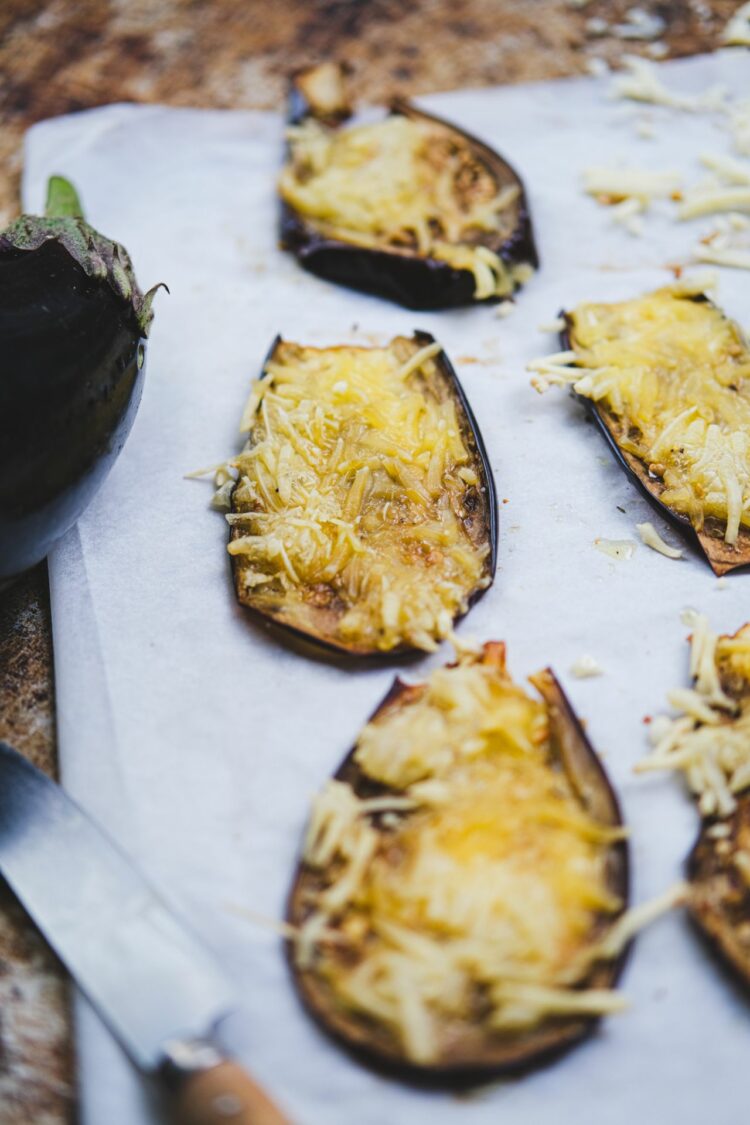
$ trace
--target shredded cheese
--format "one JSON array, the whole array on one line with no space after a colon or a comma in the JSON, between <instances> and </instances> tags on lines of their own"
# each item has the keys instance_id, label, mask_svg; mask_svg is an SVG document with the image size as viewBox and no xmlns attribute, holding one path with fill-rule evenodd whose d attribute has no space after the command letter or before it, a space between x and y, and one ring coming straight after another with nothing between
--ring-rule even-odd
<instances>
[{"instance_id":1,"label":"shredded cheese","mask_svg":"<svg viewBox=\"0 0 750 1125\"><path fill-rule=\"evenodd\" d=\"M699 261L739 269L750 269L750 220L747 216L735 213L718 216L713 229L705 234L694 247L694 257Z\"/></svg>"},{"instance_id":2,"label":"shredded cheese","mask_svg":"<svg viewBox=\"0 0 750 1125\"><path fill-rule=\"evenodd\" d=\"M612 940L607 920L623 906L607 885L608 852L623 830L598 823L584 811L568 778L552 759L546 706L515 685L503 667L465 651L456 666L439 668L409 701L383 712L362 730L354 758L367 778L388 788L384 798L361 800L346 783L330 781L315 802L304 852L306 864L320 873L320 888L311 917L321 933L334 929L351 941L345 961L321 938L312 967L329 981L341 1003L389 1026L400 1038L407 1056L418 1062L429 1062L438 1052L440 1018L474 1020L477 988L487 997L486 1028L505 1032L533 1026L549 1015L571 1013L599 1015L624 1008L623 998L609 990L580 988L593 961L618 956L622 942ZM386 809L395 814L389 831L377 833L372 820Z\"/></svg>"},{"instance_id":3,"label":"shredded cheese","mask_svg":"<svg viewBox=\"0 0 750 1125\"><path fill-rule=\"evenodd\" d=\"M395 114L380 122L332 130L312 119L289 130L290 158L280 177L281 198L325 235L372 249L387 247L406 256L427 256L473 273L476 299L507 296L532 273L530 266L508 265L487 243L499 246L511 232L520 188L516 183L499 186L492 173L467 146L458 143L455 131Z\"/></svg>"},{"instance_id":4,"label":"shredded cheese","mask_svg":"<svg viewBox=\"0 0 750 1125\"><path fill-rule=\"evenodd\" d=\"M610 87L611 97L633 100L646 103L665 106L689 112L724 110L727 104L727 92L724 86L718 85L710 88L698 95L681 95L667 88L659 77L656 68L646 60L637 56L629 55L622 59L624 72L615 76Z\"/></svg>"},{"instance_id":5,"label":"shredded cheese","mask_svg":"<svg viewBox=\"0 0 750 1125\"><path fill-rule=\"evenodd\" d=\"M636 524L636 528L644 544L659 553L670 559L678 559L683 557L683 553L682 549L675 548L668 544L661 536L651 522L647 521L642 523Z\"/></svg>"},{"instance_id":6,"label":"shredded cheese","mask_svg":"<svg viewBox=\"0 0 750 1125\"><path fill-rule=\"evenodd\" d=\"M671 198L681 187L681 177L679 172L669 171L650 171L639 169L592 166L583 170L584 189L587 193L596 197L601 201L611 204L634 198L643 204L652 199L661 198Z\"/></svg>"},{"instance_id":7,"label":"shredded cheese","mask_svg":"<svg viewBox=\"0 0 750 1125\"><path fill-rule=\"evenodd\" d=\"M306 348L282 341L268 362L264 377L254 384L242 424L250 430L248 447L232 463L238 473L230 519L235 534L228 547L240 566L240 581L259 609L283 605L300 623L318 607L333 607L337 614L336 641L385 651L404 644L430 650L450 631L454 618L467 608L469 596L488 585L489 537L471 538L469 522L487 504L462 433L462 421L434 362L441 346L398 337L388 348Z\"/></svg>"},{"instance_id":8,"label":"shredded cheese","mask_svg":"<svg viewBox=\"0 0 750 1125\"><path fill-rule=\"evenodd\" d=\"M533 385L541 392L551 385L571 385L577 393L601 405L616 422L618 446L640 460L664 486L659 499L674 511L687 516L698 531L710 517L725 525L725 542L735 544L741 527L750 527L750 352L737 326L709 302L690 299L693 285L664 288L641 298L614 304L582 304L569 317L572 349L528 365L535 374Z\"/></svg>"},{"instance_id":9,"label":"shredded cheese","mask_svg":"<svg viewBox=\"0 0 750 1125\"><path fill-rule=\"evenodd\" d=\"M698 797L702 816L729 817L736 809L736 795L750 787L750 625L746 625L732 636L718 636L710 630L707 617L695 613L692 618L690 672L694 682L694 690L679 689L668 694L669 701L677 713L672 719L662 715L652 726L653 753L636 767L637 771L672 770L683 772L690 788Z\"/></svg>"}]
</instances>

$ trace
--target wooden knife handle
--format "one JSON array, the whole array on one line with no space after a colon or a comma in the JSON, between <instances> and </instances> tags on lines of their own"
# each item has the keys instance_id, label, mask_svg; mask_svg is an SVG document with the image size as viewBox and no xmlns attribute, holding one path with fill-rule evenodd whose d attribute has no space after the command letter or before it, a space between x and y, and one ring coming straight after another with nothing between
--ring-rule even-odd
<instances>
[{"instance_id":1,"label":"wooden knife handle","mask_svg":"<svg viewBox=\"0 0 750 1125\"><path fill-rule=\"evenodd\" d=\"M169 1095L172 1121L177 1125L291 1125L290 1121L238 1063L228 1058L214 1038L203 1038L172 1040L167 1044L162 1064L158 1071L164 1091Z\"/></svg>"},{"instance_id":2,"label":"wooden knife handle","mask_svg":"<svg viewBox=\"0 0 750 1125\"><path fill-rule=\"evenodd\" d=\"M176 1125L290 1125L289 1119L273 1104L262 1090L236 1062L225 1061L208 1069L191 1074L183 1079L174 1101L174 1117Z\"/></svg>"}]
</instances>

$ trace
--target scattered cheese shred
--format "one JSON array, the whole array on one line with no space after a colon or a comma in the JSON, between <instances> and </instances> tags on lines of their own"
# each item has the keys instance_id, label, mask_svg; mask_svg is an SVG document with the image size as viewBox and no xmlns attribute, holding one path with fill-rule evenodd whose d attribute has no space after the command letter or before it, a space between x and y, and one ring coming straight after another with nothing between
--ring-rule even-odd
<instances>
[{"instance_id":1,"label":"scattered cheese shred","mask_svg":"<svg viewBox=\"0 0 750 1125\"><path fill-rule=\"evenodd\" d=\"M736 809L736 795L750 786L750 625L745 625L733 636L718 636L710 630L707 617L693 613L690 619L692 628L690 670L695 690L680 689L669 694L669 701L678 713L673 719L662 715L652 724L651 735L654 752L635 768L640 772L659 770L676 770L684 773L690 788L698 797L702 816L729 817Z\"/></svg>"},{"instance_id":2,"label":"scattered cheese shred","mask_svg":"<svg viewBox=\"0 0 750 1125\"><path fill-rule=\"evenodd\" d=\"M725 87L720 85L712 87L698 95L683 95L670 90L661 80L654 65L646 60L637 56L629 55L621 59L625 71L615 76L610 87L611 97L628 99L646 103L660 105L690 112L725 110L727 102L727 92Z\"/></svg>"},{"instance_id":3,"label":"scattered cheese shred","mask_svg":"<svg viewBox=\"0 0 750 1125\"><path fill-rule=\"evenodd\" d=\"M681 189L681 176L679 172L671 171L651 171L640 169L593 166L583 170L584 189L588 193L607 203L617 203L634 197L643 203L655 198L670 198Z\"/></svg>"},{"instance_id":4,"label":"scattered cheese shred","mask_svg":"<svg viewBox=\"0 0 750 1125\"><path fill-rule=\"evenodd\" d=\"M552 385L572 385L576 393L593 401L612 419L620 449L638 458L664 486L659 499L668 507L688 517L698 531L709 517L725 524L725 542L735 544L741 527L750 527L750 352L738 327L708 301L691 299L697 293L692 280L623 303L580 305L568 318L572 348L528 365L535 374L532 384L542 392Z\"/></svg>"},{"instance_id":5,"label":"scattered cheese shred","mask_svg":"<svg viewBox=\"0 0 750 1125\"><path fill-rule=\"evenodd\" d=\"M466 145L457 144L457 134L440 126L394 114L379 122L333 130L312 119L289 130L290 159L282 173L279 186L283 200L312 223L323 234L372 249L387 247L405 255L428 256L473 273L476 299L507 296L530 275L531 267L506 265L499 253L482 244L482 240L500 244L512 231L520 187L514 183L499 187L493 174Z\"/></svg>"},{"instance_id":6,"label":"scattered cheese shred","mask_svg":"<svg viewBox=\"0 0 750 1125\"><path fill-rule=\"evenodd\" d=\"M597 661L593 656L586 654L582 654L571 666L571 672L575 677L580 679L597 677L603 674L603 670Z\"/></svg>"},{"instance_id":7,"label":"scattered cheese shred","mask_svg":"<svg viewBox=\"0 0 750 1125\"><path fill-rule=\"evenodd\" d=\"M450 631L454 618L467 608L469 596L488 585L489 539L468 530L486 503L463 436L462 420L435 363L441 346L397 337L387 348L342 347L317 350L281 341L267 363L264 377L254 384L244 419L250 431L248 446L232 463L239 477L232 493L230 553L238 560L240 584L260 609L277 606L281 600L300 626L318 607L335 607L337 640L386 651L403 644L430 650Z\"/></svg>"},{"instance_id":8,"label":"scattered cheese shred","mask_svg":"<svg viewBox=\"0 0 750 1125\"><path fill-rule=\"evenodd\" d=\"M636 524L636 528L640 536L643 543L655 551L671 559L678 559L683 557L683 551L668 544L660 535L652 523L648 521L642 523Z\"/></svg>"}]
</instances>

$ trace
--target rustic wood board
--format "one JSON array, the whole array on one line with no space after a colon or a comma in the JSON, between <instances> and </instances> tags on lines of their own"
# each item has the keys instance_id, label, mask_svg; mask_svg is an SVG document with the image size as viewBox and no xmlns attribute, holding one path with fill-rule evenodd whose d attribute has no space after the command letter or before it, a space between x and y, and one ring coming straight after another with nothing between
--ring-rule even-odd
<instances>
[{"instance_id":1,"label":"rustic wood board","mask_svg":"<svg viewBox=\"0 0 750 1125\"><path fill-rule=\"evenodd\" d=\"M615 64L624 51L649 55L648 43L621 40L606 30L624 18L631 0L531 0L522 6L511 0L413 0L408 6L393 0L291 0L271 8L262 0L218 0L199 6L191 0L133 0L123 5L95 0L4 0L0 7L0 200L0 226L17 213L23 132L37 120L119 100L216 107L279 108L289 71L334 55L353 64L360 98L382 102L394 95L545 79L585 72L593 57ZM0 891L0 1118L4 1125L62 1125L76 1120L70 1028L65 976L7 891ZM0 737L12 742L50 774L55 774L54 691L46 566L40 567L0 597ZM738 0L667 0L646 6L668 21L663 39L670 58L713 49ZM592 33L591 20L604 21L604 33Z\"/></svg>"}]
</instances>

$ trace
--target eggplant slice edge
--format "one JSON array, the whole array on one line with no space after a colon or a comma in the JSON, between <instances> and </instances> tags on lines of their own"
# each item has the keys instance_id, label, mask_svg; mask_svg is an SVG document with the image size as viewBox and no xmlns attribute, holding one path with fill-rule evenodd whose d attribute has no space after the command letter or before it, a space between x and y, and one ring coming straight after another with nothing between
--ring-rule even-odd
<instances>
[{"instance_id":1,"label":"eggplant slice edge","mask_svg":"<svg viewBox=\"0 0 750 1125\"><path fill-rule=\"evenodd\" d=\"M343 1006L329 985L310 969L301 969L296 962L296 941L286 941L286 957L301 1001L314 1020L331 1036L367 1064L409 1083L437 1086L470 1084L529 1070L559 1056L594 1032L601 1016L547 1017L536 1027L516 1035L492 1032L464 1022L448 1050L439 1060L425 1064L408 1059L396 1039L383 1025ZM551 745L581 802L582 809L611 827L623 827L622 814L609 778L553 672L548 668L529 678L549 708ZM630 889L628 840L610 844L606 876L607 887L622 899L622 909L598 922L589 939L592 943L628 909ZM299 927L309 913L309 905L324 884L321 874L300 860L288 900L286 917L289 924ZM393 791L366 776L354 759L355 746L345 758L333 777L350 785L357 796L364 799ZM596 962L585 979L575 987L611 989L620 978L630 953L631 941L614 960ZM407 685L397 678L369 721L420 696L423 685Z\"/></svg>"},{"instance_id":2,"label":"eggplant slice edge","mask_svg":"<svg viewBox=\"0 0 750 1125\"><path fill-rule=\"evenodd\" d=\"M475 298L475 278L468 269L457 268L442 260L384 244L382 248L370 249L321 233L313 223L281 198L280 237L282 246L292 252L307 270L327 280L387 298L414 310L442 309L505 299L501 297ZM424 112L400 98L391 103L391 113L430 125L455 136L489 171L499 188L512 185L519 189L512 232L507 238L483 240L480 244L494 250L508 267L528 266L533 272L539 265L527 196L521 178L508 162L484 143L447 122ZM322 68L312 68L293 76L289 100L289 123L296 125L311 117L330 127L338 128L350 118L352 109L344 88L327 90L327 98L315 100L314 73ZM336 69L343 84L343 69L324 63L329 75ZM520 287L520 282L513 285L514 291Z\"/></svg>"}]
</instances>

